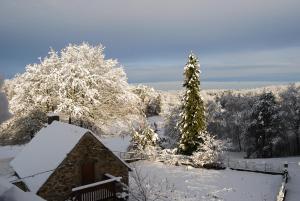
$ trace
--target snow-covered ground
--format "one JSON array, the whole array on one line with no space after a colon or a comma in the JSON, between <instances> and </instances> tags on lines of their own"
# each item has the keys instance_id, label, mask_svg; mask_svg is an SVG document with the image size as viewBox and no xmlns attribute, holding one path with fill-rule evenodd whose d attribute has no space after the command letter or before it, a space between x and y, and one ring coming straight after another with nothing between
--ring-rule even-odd
<instances>
[{"instance_id":1,"label":"snow-covered ground","mask_svg":"<svg viewBox=\"0 0 300 201\"><path fill-rule=\"evenodd\" d=\"M257 173L235 171L230 169L222 170L211 170L194 168L182 166L171 166L158 162L141 161L134 164L141 172L141 174L149 176L150 184L155 185L162 183L167 180L169 186L174 186L174 190L170 191L169 200L200 201L269 201L274 201L280 186L281 180L281 176L277 176Z\"/></svg>"},{"instance_id":2,"label":"snow-covered ground","mask_svg":"<svg viewBox=\"0 0 300 201\"><path fill-rule=\"evenodd\" d=\"M238 160L242 164L247 161L248 164L254 163L255 164L267 164L274 167L272 168L274 169L281 168L282 170L284 163L288 163L288 166L289 178L287 186L287 194L286 201L299 201L300 199L300 190L299 192L300 186L300 156L296 157L271 158L257 159L243 159L244 153L229 153L229 156L230 160Z\"/></svg>"},{"instance_id":3,"label":"snow-covered ground","mask_svg":"<svg viewBox=\"0 0 300 201\"><path fill-rule=\"evenodd\" d=\"M10 166L9 164L12 159L24 148L24 146L20 146L16 145L18 146L0 146L0 177L8 177L14 173L14 172Z\"/></svg>"},{"instance_id":4,"label":"snow-covered ground","mask_svg":"<svg viewBox=\"0 0 300 201\"><path fill-rule=\"evenodd\" d=\"M287 157L285 158L279 158L259 159L250 159L246 160L249 162L253 161L263 163L271 164L274 166L282 167L284 163L288 163L289 181L288 179L287 190L287 194L286 201L299 201L300 199L300 157Z\"/></svg>"},{"instance_id":5,"label":"snow-covered ground","mask_svg":"<svg viewBox=\"0 0 300 201\"><path fill-rule=\"evenodd\" d=\"M20 189L14 185L13 185L8 181L3 178L0 177L0 200L3 201L46 201L33 193L31 192L25 192Z\"/></svg>"},{"instance_id":6,"label":"snow-covered ground","mask_svg":"<svg viewBox=\"0 0 300 201\"><path fill-rule=\"evenodd\" d=\"M24 147L24 145L16 145L14 146L0 146L0 159L5 159L15 157Z\"/></svg>"}]
</instances>

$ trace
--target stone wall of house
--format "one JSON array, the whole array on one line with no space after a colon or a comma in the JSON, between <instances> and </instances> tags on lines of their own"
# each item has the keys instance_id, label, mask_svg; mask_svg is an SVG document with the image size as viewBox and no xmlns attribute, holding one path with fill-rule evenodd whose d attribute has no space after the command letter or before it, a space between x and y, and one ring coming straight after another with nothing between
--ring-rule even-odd
<instances>
[{"instance_id":1,"label":"stone wall of house","mask_svg":"<svg viewBox=\"0 0 300 201\"><path fill-rule=\"evenodd\" d=\"M102 174L108 173L115 176L122 177L122 182L128 184L128 167L121 162L113 153L106 148L91 134L86 134L68 155L55 171L48 179L45 184L41 187L37 194L45 199L49 201L63 201L67 199L70 195L72 188L76 187L81 186L81 168L83 164L87 161L95 163L95 175L96 181L100 181L104 179ZM55 144L52 150L55 151Z\"/></svg>"}]
</instances>

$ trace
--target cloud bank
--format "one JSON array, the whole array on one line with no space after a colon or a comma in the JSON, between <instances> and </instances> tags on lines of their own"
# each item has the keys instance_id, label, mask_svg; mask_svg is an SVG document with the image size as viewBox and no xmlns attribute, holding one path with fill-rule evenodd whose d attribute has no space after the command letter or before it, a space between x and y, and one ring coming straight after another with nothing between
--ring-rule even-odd
<instances>
[{"instance_id":1,"label":"cloud bank","mask_svg":"<svg viewBox=\"0 0 300 201\"><path fill-rule=\"evenodd\" d=\"M129 0L125 1L114 0L92 1L67 0L63 1L30 0L26 1L16 0L3 0L0 4L0 70L8 78L18 72L23 72L25 64L38 62L37 57L46 56L50 46L58 50L70 43L78 43L86 41L92 44L102 43L107 47L106 52L108 57L118 58L125 67L131 82L141 81L174 80L181 79L181 70L186 60L187 54L192 50L201 58L204 79L245 79L249 74L249 78L262 77L258 79L299 79L295 74L299 65L299 61L293 57L300 54L300 28L299 24L300 14L298 10L300 6L300 0L249 0L245 1L235 0L220 1L200 0L175 1L171 0L160 1L156 0L152 1ZM270 75L276 68L276 75Z\"/></svg>"}]
</instances>

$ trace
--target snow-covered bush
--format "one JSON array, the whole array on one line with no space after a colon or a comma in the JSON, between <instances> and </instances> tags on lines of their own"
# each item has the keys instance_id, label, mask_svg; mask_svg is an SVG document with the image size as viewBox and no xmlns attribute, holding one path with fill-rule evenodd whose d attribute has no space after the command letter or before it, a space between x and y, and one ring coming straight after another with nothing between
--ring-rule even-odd
<instances>
[{"instance_id":1,"label":"snow-covered bush","mask_svg":"<svg viewBox=\"0 0 300 201\"><path fill-rule=\"evenodd\" d=\"M148 156L155 156L157 151L158 140L159 140L158 136L154 131L149 125L145 123L141 128L134 130L133 129L132 135L131 146L130 144L129 150L134 152L143 153L147 155Z\"/></svg>"},{"instance_id":2,"label":"snow-covered bush","mask_svg":"<svg viewBox=\"0 0 300 201\"><path fill-rule=\"evenodd\" d=\"M200 133L201 138L203 141L200 148L195 152L194 152L192 156L192 160L194 165L202 167L205 165L220 163L222 162L223 152L226 146L226 142L221 140L216 139L215 136L212 135L206 132L202 132L204 133Z\"/></svg>"},{"instance_id":3,"label":"snow-covered bush","mask_svg":"<svg viewBox=\"0 0 300 201\"><path fill-rule=\"evenodd\" d=\"M173 148L175 149L167 149L161 150L156 158L157 161L160 161L166 164L171 165L177 165L175 166L184 165L188 165L192 166L193 165L191 156L177 154L178 152L177 148Z\"/></svg>"},{"instance_id":4,"label":"snow-covered bush","mask_svg":"<svg viewBox=\"0 0 300 201\"><path fill-rule=\"evenodd\" d=\"M108 128L113 124L126 126L130 125L132 121L142 119L141 104L140 98L132 92L128 84L126 75L122 67L118 64L117 60L105 58L103 45L93 46L86 43L78 45L70 45L63 49L58 53L51 49L48 56L40 60L40 64L33 64L26 66L26 72L7 82L5 88L8 98L10 104L9 109L14 116L9 124L5 125L0 128L1 133L7 134L9 126L18 127L16 124L18 118L24 118L30 114L33 110L37 110L44 114L53 111L71 117L76 122L84 122L84 125L92 125L91 129L98 134L102 130L109 132Z\"/></svg>"},{"instance_id":5,"label":"snow-covered bush","mask_svg":"<svg viewBox=\"0 0 300 201\"><path fill-rule=\"evenodd\" d=\"M160 93L156 91L151 87L146 86L142 85L138 85L137 87L133 87L132 90L132 91L140 97L143 103L143 109L147 117L157 115L161 112L161 97Z\"/></svg>"},{"instance_id":6,"label":"snow-covered bush","mask_svg":"<svg viewBox=\"0 0 300 201\"><path fill-rule=\"evenodd\" d=\"M203 141L203 142L197 151L192 154L194 155L189 156L185 155L177 154L177 149L165 149L159 152L159 157L158 155L157 160L161 161L167 164L174 165L187 165L195 167L207 167L211 166L212 167L217 168L221 165L223 158L223 153L224 151L227 147L227 141L219 140L215 138L216 137L206 132L204 132L199 134L199 135Z\"/></svg>"}]
</instances>

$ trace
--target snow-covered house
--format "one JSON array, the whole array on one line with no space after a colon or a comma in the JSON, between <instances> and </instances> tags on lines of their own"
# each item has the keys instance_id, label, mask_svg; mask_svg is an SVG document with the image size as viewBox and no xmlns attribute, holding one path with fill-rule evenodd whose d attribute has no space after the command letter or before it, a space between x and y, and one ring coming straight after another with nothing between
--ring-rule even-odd
<instances>
[{"instance_id":1,"label":"snow-covered house","mask_svg":"<svg viewBox=\"0 0 300 201\"><path fill-rule=\"evenodd\" d=\"M95 200L99 200L111 197L116 197L116 190L120 189L121 184L128 184L128 172L130 168L127 164L106 147L96 135L89 130L73 125L57 121L53 121L51 124L41 129L16 157L11 163L11 165L20 179L21 183L30 191L49 201L60 201L65 200L71 197L80 200L83 194L93 193Z\"/></svg>"}]
</instances>

